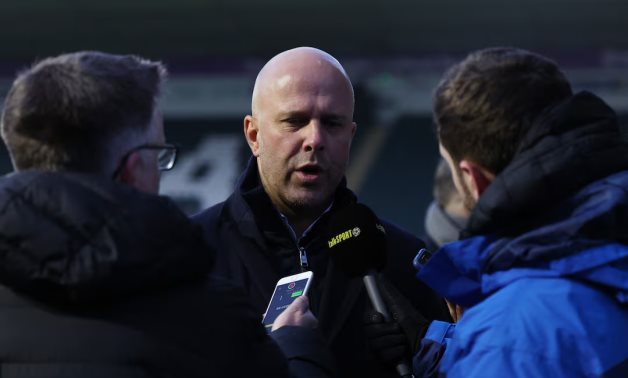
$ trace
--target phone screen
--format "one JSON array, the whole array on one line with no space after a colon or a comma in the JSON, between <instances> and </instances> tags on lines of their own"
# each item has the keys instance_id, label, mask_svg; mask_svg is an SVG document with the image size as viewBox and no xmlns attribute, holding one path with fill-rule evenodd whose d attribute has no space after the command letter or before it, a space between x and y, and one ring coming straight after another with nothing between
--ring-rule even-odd
<instances>
[{"instance_id":1,"label":"phone screen","mask_svg":"<svg viewBox=\"0 0 628 378\"><path fill-rule=\"evenodd\" d=\"M276 286L272 299L267 312L264 318L263 323L267 325L273 324L276 318L298 297L302 295L308 281L308 278L298 280Z\"/></svg>"}]
</instances>

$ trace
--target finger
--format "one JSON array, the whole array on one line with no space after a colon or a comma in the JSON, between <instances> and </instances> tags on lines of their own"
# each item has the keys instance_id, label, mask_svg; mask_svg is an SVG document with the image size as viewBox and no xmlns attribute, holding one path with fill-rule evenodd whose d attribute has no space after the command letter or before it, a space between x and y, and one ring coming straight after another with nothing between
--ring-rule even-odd
<instances>
[{"instance_id":1,"label":"finger","mask_svg":"<svg viewBox=\"0 0 628 378\"><path fill-rule=\"evenodd\" d=\"M298 297L287 307L285 311L288 311L294 313L304 313L308 311L309 307L309 302L306 296L301 296L299 297Z\"/></svg>"},{"instance_id":2,"label":"finger","mask_svg":"<svg viewBox=\"0 0 628 378\"><path fill-rule=\"evenodd\" d=\"M369 310L365 313L364 320L364 324L380 323L384 323L384 319L383 315L375 310Z\"/></svg>"}]
</instances>

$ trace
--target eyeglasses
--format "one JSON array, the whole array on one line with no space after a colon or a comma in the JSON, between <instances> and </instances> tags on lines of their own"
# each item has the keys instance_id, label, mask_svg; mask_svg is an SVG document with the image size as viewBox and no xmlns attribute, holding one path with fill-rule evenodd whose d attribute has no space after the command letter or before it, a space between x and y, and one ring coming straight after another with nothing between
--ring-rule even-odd
<instances>
[{"instance_id":1,"label":"eyeglasses","mask_svg":"<svg viewBox=\"0 0 628 378\"><path fill-rule=\"evenodd\" d=\"M118 167L114 172L113 176L114 180L119 174L131 154L138 151L145 150L156 150L158 154L157 157L157 166L160 171L167 171L172 169L175 165L178 152L178 146L171 144L164 144L160 145L156 144L145 144L133 148L124 155Z\"/></svg>"}]
</instances>

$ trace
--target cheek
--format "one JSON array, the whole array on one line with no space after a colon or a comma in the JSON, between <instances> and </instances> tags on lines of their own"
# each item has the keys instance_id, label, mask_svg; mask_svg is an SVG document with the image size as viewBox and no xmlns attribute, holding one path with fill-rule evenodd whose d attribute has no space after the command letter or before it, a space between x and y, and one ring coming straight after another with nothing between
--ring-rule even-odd
<instances>
[{"instance_id":1,"label":"cheek","mask_svg":"<svg viewBox=\"0 0 628 378\"><path fill-rule=\"evenodd\" d=\"M260 154L265 153L267 158L274 160L286 160L297 155L300 151L301 147L300 140L297 134L293 133L275 133L277 134L267 135L263 141L263 148L260 144Z\"/></svg>"},{"instance_id":2,"label":"cheek","mask_svg":"<svg viewBox=\"0 0 628 378\"><path fill-rule=\"evenodd\" d=\"M333 162L339 165L343 165L347 163L349 157L351 142L352 141L344 139L338 141L331 146L330 150L330 154L332 157Z\"/></svg>"},{"instance_id":3,"label":"cheek","mask_svg":"<svg viewBox=\"0 0 628 378\"><path fill-rule=\"evenodd\" d=\"M453 176L453 182L456 189L459 195L464 196L467 191L462 180L462 178L459 172L456 172Z\"/></svg>"},{"instance_id":4,"label":"cheek","mask_svg":"<svg viewBox=\"0 0 628 378\"><path fill-rule=\"evenodd\" d=\"M461 184L461 180L459 175L457 172L452 175L452 179L455 187L459 194L464 192Z\"/></svg>"},{"instance_id":5,"label":"cheek","mask_svg":"<svg viewBox=\"0 0 628 378\"><path fill-rule=\"evenodd\" d=\"M470 209L473 207L470 204L473 199L471 188L469 184L463 179L462 172L458 172L454 177L454 185L457 189L458 193L463 199L463 201L468 209Z\"/></svg>"}]
</instances>

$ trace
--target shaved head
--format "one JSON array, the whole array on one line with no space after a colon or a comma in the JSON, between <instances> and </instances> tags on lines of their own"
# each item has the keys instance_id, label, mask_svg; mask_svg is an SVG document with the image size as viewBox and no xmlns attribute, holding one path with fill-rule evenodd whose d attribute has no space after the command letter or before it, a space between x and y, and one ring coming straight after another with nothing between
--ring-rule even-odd
<instances>
[{"instance_id":1,"label":"shaved head","mask_svg":"<svg viewBox=\"0 0 628 378\"><path fill-rule=\"evenodd\" d=\"M346 72L338 61L326 52L308 47L301 47L281 53L270 60L262 69L256 79L252 100L252 114L245 117L244 132L251 150L257 161L260 180L266 192L277 209L288 218L293 228L299 233L323 212L333 200L333 196L345 173L352 139L357 125L353 122L354 96L352 86Z\"/></svg>"},{"instance_id":2,"label":"shaved head","mask_svg":"<svg viewBox=\"0 0 628 378\"><path fill-rule=\"evenodd\" d=\"M256 79L252 97L252 115L255 116L264 109L263 100L267 95L294 83L297 80L303 77L311 75L314 81L319 74L329 74L329 71L336 71L339 79L343 81L350 92L352 104L354 101L354 95L352 86L349 78L346 72L338 60L326 52L312 47L298 47L280 53L267 62L259 73Z\"/></svg>"}]
</instances>

